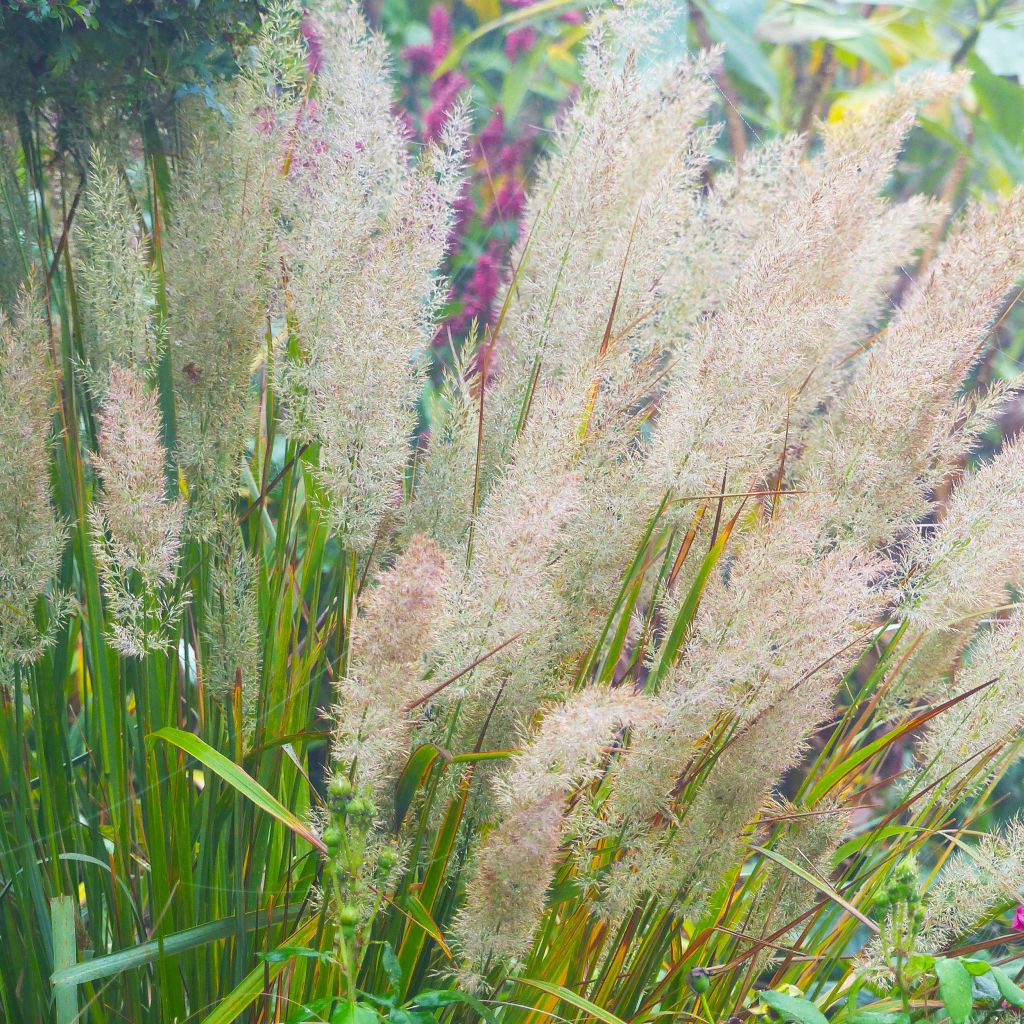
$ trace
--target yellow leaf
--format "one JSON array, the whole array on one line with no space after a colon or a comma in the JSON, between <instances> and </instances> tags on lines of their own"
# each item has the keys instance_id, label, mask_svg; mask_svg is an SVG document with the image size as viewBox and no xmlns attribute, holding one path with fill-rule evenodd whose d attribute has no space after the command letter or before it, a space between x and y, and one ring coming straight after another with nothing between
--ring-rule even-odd
<instances>
[{"instance_id":1,"label":"yellow leaf","mask_svg":"<svg viewBox=\"0 0 1024 1024\"><path fill-rule=\"evenodd\" d=\"M465 0L466 5L475 13L479 22L484 22L497 18L501 13L499 0Z\"/></svg>"}]
</instances>

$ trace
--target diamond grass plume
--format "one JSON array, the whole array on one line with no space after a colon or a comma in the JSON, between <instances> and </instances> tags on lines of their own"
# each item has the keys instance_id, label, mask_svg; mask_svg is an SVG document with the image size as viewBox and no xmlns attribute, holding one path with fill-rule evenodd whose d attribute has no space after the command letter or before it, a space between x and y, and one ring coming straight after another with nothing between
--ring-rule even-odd
<instances>
[{"instance_id":1,"label":"diamond grass plume","mask_svg":"<svg viewBox=\"0 0 1024 1024\"><path fill-rule=\"evenodd\" d=\"M808 484L835 493L843 509L838 525L872 543L883 541L927 512L929 491L948 473L955 459L991 421L992 407L972 411L956 398L984 344L985 334L1024 263L1024 190L1019 189L990 209L977 202L959 219L941 251L867 353L865 360L830 414L826 436L812 458Z\"/></svg>"},{"instance_id":2,"label":"diamond grass plume","mask_svg":"<svg viewBox=\"0 0 1024 1024\"><path fill-rule=\"evenodd\" d=\"M932 720L914 752L921 769L911 784L916 791L941 780L951 788L964 787L967 793L977 792L1007 761L999 756L1004 747L1014 760L1019 754L1017 744L1024 721L1024 615L1018 607L1009 617L986 631L972 644L966 664L956 673L943 696L950 697L982 687L978 693Z\"/></svg>"},{"instance_id":3,"label":"diamond grass plume","mask_svg":"<svg viewBox=\"0 0 1024 1024\"><path fill-rule=\"evenodd\" d=\"M1021 879L1024 874L1024 822L1015 817L998 831L982 837L968 850L959 851L940 873L934 885L927 891L924 917L919 940L920 948L931 953L940 953L955 940L967 936L1004 908L1019 902Z\"/></svg>"},{"instance_id":4,"label":"diamond grass plume","mask_svg":"<svg viewBox=\"0 0 1024 1024\"><path fill-rule=\"evenodd\" d=\"M814 495L797 498L774 519L765 519L744 538L734 558L709 581L680 659L663 681L657 696L665 714L649 733L638 731L629 757L618 766L613 805L623 820L643 821L666 807L676 783L696 755L695 744L707 738L718 716L726 715L739 724L754 722L778 701L786 701L793 689L811 681L808 692L814 694L795 730L811 729L827 714L834 687L854 659L874 637L874 626L889 596L884 577L886 561L854 544L829 545L821 535L831 507L827 499ZM679 597L666 601L667 621L674 620Z\"/></svg>"},{"instance_id":5,"label":"diamond grass plume","mask_svg":"<svg viewBox=\"0 0 1024 1024\"><path fill-rule=\"evenodd\" d=\"M771 801L763 810L762 827L774 829L772 849L818 878L827 880L833 869L833 856L847 834L852 818L850 810L835 801L825 799L811 809L803 809L783 801ZM759 938L765 938L799 918L821 895L817 888L777 862L765 861L761 868L763 875L746 919L745 932ZM764 967L780 958L782 950L765 949L755 961L753 973L760 974ZM798 945L801 925L797 925L776 942Z\"/></svg>"},{"instance_id":6,"label":"diamond grass plume","mask_svg":"<svg viewBox=\"0 0 1024 1024\"><path fill-rule=\"evenodd\" d=\"M578 372L584 362L602 352L606 357L604 375L614 380L629 367L634 352L643 349L643 324L657 311L666 256L683 212L704 168L713 133L699 126L711 102L716 55L703 55L670 71L641 70L639 44L650 42L666 5L638 3L610 18L595 19L589 41L584 89L556 131L551 156L543 163L524 214L524 233L511 259L512 290L499 321L499 339L485 339L487 378L496 377L486 396L486 429L480 471L474 475L473 460L456 460L452 453L475 448L473 419L463 416L463 429L447 440L436 440L421 469L422 475L445 472L454 462L482 495L500 479L537 387Z\"/></svg>"},{"instance_id":7,"label":"diamond grass plume","mask_svg":"<svg viewBox=\"0 0 1024 1024\"><path fill-rule=\"evenodd\" d=\"M952 492L940 524L928 533L919 533L905 546L903 612L910 626L913 646L905 669L887 695L887 704L897 708L916 698L933 694L969 641L979 617L1002 606L1009 600L1010 590L1024 582L1020 568L1024 545L1021 523L1024 498L1024 439L1014 438L987 463L967 475Z\"/></svg>"},{"instance_id":8,"label":"diamond grass plume","mask_svg":"<svg viewBox=\"0 0 1024 1024\"><path fill-rule=\"evenodd\" d=\"M178 448L175 455L189 487L192 529L201 535L215 529L219 509L238 489L241 456L255 420L249 393L255 361L270 329L266 316L270 282L270 240L286 144L294 125L298 73L289 40L298 38L298 9L274 4L252 66L240 78L224 104L231 121L210 126L211 111L192 111L200 130L176 178L163 245L169 308L169 340L175 379Z\"/></svg>"},{"instance_id":9,"label":"diamond grass plume","mask_svg":"<svg viewBox=\"0 0 1024 1024\"><path fill-rule=\"evenodd\" d=\"M753 248L772 237L780 214L818 188L832 189L837 174L852 174L859 183L857 199L830 206L831 248L808 270L808 287L817 275L820 287L843 296L844 313L836 325L841 336L885 308L884 287L910 258L941 211L938 204L919 196L892 207L881 193L914 118L913 108L926 100L943 103L963 87L964 76L925 74L900 82L858 111L849 111L840 121L821 125L823 150L809 159L804 154L810 140L797 134L774 140L748 152L735 168L726 168L716 176L707 195L695 200L683 237L686 243L674 252L665 287L670 300L666 317L684 331L700 314L714 311L729 294L729 289Z\"/></svg>"},{"instance_id":10,"label":"diamond grass plume","mask_svg":"<svg viewBox=\"0 0 1024 1024\"><path fill-rule=\"evenodd\" d=\"M657 711L644 696L592 686L547 712L538 729L495 786L503 821L481 843L463 907L453 925L458 951L465 960L464 979L471 982L475 971L485 968L489 962L514 961L528 951L533 933L541 917L556 858L568 826L566 802L574 788L595 780L617 734L632 724L650 719Z\"/></svg>"},{"instance_id":11,"label":"diamond grass plume","mask_svg":"<svg viewBox=\"0 0 1024 1024\"><path fill-rule=\"evenodd\" d=\"M613 331L622 332L654 309L666 253L705 164L712 135L698 127L711 102L713 87L710 76L718 55L703 55L683 65L655 89L638 67L639 54L630 51L620 72L615 59L624 45L611 34L595 34L587 66L586 90L559 127L552 154L541 170L525 215L528 231L512 259L518 270L515 293L504 324L511 350L502 356L503 370L521 395L537 361L543 380L557 380L593 353L604 335L614 303ZM629 352L628 336L617 344L625 357Z\"/></svg>"},{"instance_id":12,"label":"diamond grass plume","mask_svg":"<svg viewBox=\"0 0 1024 1024\"><path fill-rule=\"evenodd\" d=\"M827 131L824 155L805 169L788 169L785 196L771 194L770 220L733 247L739 265L720 269L715 308L687 326L693 310L668 311L661 329L678 359L660 407L649 459L649 473L661 487L671 487L678 496L713 491L725 468L742 489L759 483L770 463L777 463L781 442L830 394L839 360L877 311L899 263L909 257L936 220L935 204L915 201L893 209L880 194L914 118L913 100L925 91L952 91L961 81L924 76ZM725 183L725 201L713 197L708 203L713 220L745 198L745 186ZM791 161L797 149L781 147L781 162ZM766 168L777 173L777 161L769 160Z\"/></svg>"},{"instance_id":13,"label":"diamond grass plume","mask_svg":"<svg viewBox=\"0 0 1024 1024\"><path fill-rule=\"evenodd\" d=\"M166 649L181 609L173 591L180 555L185 508L181 498L168 499L164 487L167 454L162 444L162 424L156 396L132 370L111 366L109 385L98 418L98 450L92 460L101 488L91 511L97 556L111 623L110 638L112 645L125 656L136 657Z\"/></svg>"},{"instance_id":14,"label":"diamond grass plume","mask_svg":"<svg viewBox=\"0 0 1024 1024\"><path fill-rule=\"evenodd\" d=\"M907 614L913 622L929 630L945 630L1007 602L1009 586L1019 586L1024 580L1021 567L1024 554L1024 437L1018 437L1006 443L992 459L964 478L948 499L942 520L931 535L916 538L909 546L908 559Z\"/></svg>"},{"instance_id":15,"label":"diamond grass plume","mask_svg":"<svg viewBox=\"0 0 1024 1024\"><path fill-rule=\"evenodd\" d=\"M748 722L738 724L728 735L677 823L639 833L603 880L602 910L611 918L630 913L649 895L654 895L662 906L695 915L706 909L729 867L740 862L745 835L756 825L758 814L785 773L800 763L806 752L809 737L829 706L820 693L816 679L796 680L789 690Z\"/></svg>"},{"instance_id":16,"label":"diamond grass plume","mask_svg":"<svg viewBox=\"0 0 1024 1024\"><path fill-rule=\"evenodd\" d=\"M628 449L620 441L617 453L595 461L584 491L586 513L570 531L567 589L573 591L573 609L592 608L599 620L625 564L662 492L682 497L716 492L726 468L735 491L764 486L768 471L776 471L785 438L798 453L813 414L835 389L841 360L884 301L884 290L935 223L940 207L919 198L894 207L880 194L914 118L913 106L923 95L946 98L963 84L959 77L922 75L874 102L859 114L827 129L824 154L803 162L800 138L769 145L767 155L739 171L718 176L708 196L695 197L672 245L661 294L663 307L649 325L649 342L668 355L668 384L659 400L650 443ZM611 430L635 438L636 430L612 422ZM580 635L594 622L581 615ZM650 367L660 373L665 362L655 360Z\"/></svg>"},{"instance_id":17,"label":"diamond grass plume","mask_svg":"<svg viewBox=\"0 0 1024 1024\"><path fill-rule=\"evenodd\" d=\"M36 659L51 642L63 609L63 599L52 589L66 541L66 530L55 513L47 470L53 391L45 323L34 311L35 296L30 284L20 294L11 320L0 311L0 510L0 659L26 663ZM40 629L35 610L38 600L50 595L49 623Z\"/></svg>"},{"instance_id":18,"label":"diamond grass plume","mask_svg":"<svg viewBox=\"0 0 1024 1024\"><path fill-rule=\"evenodd\" d=\"M537 710L543 698L558 686L555 638L564 605L555 587L559 568L556 553L563 528L578 509L578 478L573 461L580 444L580 422L590 377L582 374L537 396L530 422L515 446L511 464L483 504L474 523L470 562L454 583L428 661L433 676L446 680L472 664L476 666L437 696L430 733L435 737L443 736L458 749L470 750L482 742L486 749L501 748Z\"/></svg>"},{"instance_id":19,"label":"diamond grass plume","mask_svg":"<svg viewBox=\"0 0 1024 1024\"><path fill-rule=\"evenodd\" d=\"M344 548L360 553L370 550L384 513L397 503L416 417L415 406L421 389L420 356L433 335L434 317L445 292L437 277L454 221L453 206L462 186L462 150L467 120L460 109L449 118L438 144L429 146L414 164L408 154L404 128L391 109L391 88L385 42L370 34L355 3L324 16L318 91L301 113L296 147L287 178L285 230L278 241L287 278L287 305L294 319L295 347L282 350L274 380L287 401L291 436L320 442L318 474L329 499L328 514Z\"/></svg>"},{"instance_id":20,"label":"diamond grass plume","mask_svg":"<svg viewBox=\"0 0 1024 1024\"><path fill-rule=\"evenodd\" d=\"M558 129L552 155L541 169L523 218L528 229L513 256L515 287L502 327L497 356L501 369L492 400L493 418L491 436L500 456L514 439L521 410L534 381L557 381L601 349L609 351L605 373L615 379L642 341L644 324L660 303L660 281L677 226L704 167L713 134L699 126L714 92L710 72L719 57L702 54L651 86L652 75L640 73L638 52L630 49L630 37L607 27L595 31L589 46L584 91ZM634 21L619 21L619 29L643 22L638 13Z\"/></svg>"},{"instance_id":21,"label":"diamond grass plume","mask_svg":"<svg viewBox=\"0 0 1024 1024\"><path fill-rule=\"evenodd\" d=\"M738 851L740 839L785 773L799 762L814 729L831 714L836 687L853 658L874 638L874 621L885 604L884 561L855 545L823 546L820 530L828 515L828 503L811 497L754 530L728 568L709 585L683 655L657 692L664 716L649 729L637 729L629 754L615 767L612 825L628 824L638 838L606 882L608 907L624 912L646 891L654 891L666 904L680 898L692 909L701 909L712 894L722 858ZM650 829L650 820L670 813L683 788L700 776L691 801L677 812L679 830Z\"/></svg>"},{"instance_id":22,"label":"diamond grass plume","mask_svg":"<svg viewBox=\"0 0 1024 1024\"><path fill-rule=\"evenodd\" d=\"M145 373L155 368L163 342L156 324L156 287L145 229L131 203L120 173L97 148L92 154L84 205L75 227L75 266L85 322L89 330L87 348L92 367L102 378L112 361Z\"/></svg>"},{"instance_id":23,"label":"diamond grass plume","mask_svg":"<svg viewBox=\"0 0 1024 1024\"><path fill-rule=\"evenodd\" d=\"M212 565L203 618L202 638L204 642L201 666L204 685L224 704L230 704L235 690L239 689L243 727L247 736L251 736L255 727L260 689L262 639L259 622L256 586L258 568L256 559L248 553L229 525L225 522L212 537L211 544L216 552Z\"/></svg>"},{"instance_id":24,"label":"diamond grass plume","mask_svg":"<svg viewBox=\"0 0 1024 1024\"><path fill-rule=\"evenodd\" d=\"M472 373L471 363L478 350L476 334L471 333L461 350L452 350L452 367L446 372L438 392L438 399L431 411L431 423L416 454L410 498L402 508L399 531L406 536L422 533L451 551L463 550L474 512L474 491L477 485L475 463L478 440L479 411L481 377Z\"/></svg>"},{"instance_id":25,"label":"diamond grass plume","mask_svg":"<svg viewBox=\"0 0 1024 1024\"><path fill-rule=\"evenodd\" d=\"M429 692L430 683L423 681L423 657L435 635L448 588L449 572L446 556L425 537L414 536L391 568L381 573L372 591L361 601L350 644L349 673L335 684L338 703L333 710L333 758L343 771L352 772L364 784L372 787L382 800L408 752L417 714L412 706Z\"/></svg>"}]
</instances>

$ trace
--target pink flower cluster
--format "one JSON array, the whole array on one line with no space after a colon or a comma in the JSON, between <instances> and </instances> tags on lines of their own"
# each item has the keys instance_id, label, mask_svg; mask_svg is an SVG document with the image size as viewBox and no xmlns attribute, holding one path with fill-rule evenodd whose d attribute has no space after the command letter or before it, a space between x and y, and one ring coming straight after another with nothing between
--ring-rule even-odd
<instances>
[{"instance_id":1,"label":"pink flower cluster","mask_svg":"<svg viewBox=\"0 0 1024 1024\"><path fill-rule=\"evenodd\" d=\"M457 209L457 220L451 242L452 289L448 300L459 309L438 329L437 342L446 344L449 333L454 339L465 335L474 320L483 325L491 322L509 252L516 239L525 201L524 182L526 164L533 148L534 131L510 132L500 107L495 107L470 144L471 171ZM406 90L404 115L413 136L425 142L436 139L457 100L471 89L467 77L453 69L436 74L451 51L453 34L449 11L439 2L429 10L430 42L405 48L402 53L413 75L431 76L425 104L416 119L417 97ZM537 41L536 29L524 26L507 34L504 45L508 60L515 60L530 50ZM523 0L517 0L509 6L523 6Z\"/></svg>"}]
</instances>

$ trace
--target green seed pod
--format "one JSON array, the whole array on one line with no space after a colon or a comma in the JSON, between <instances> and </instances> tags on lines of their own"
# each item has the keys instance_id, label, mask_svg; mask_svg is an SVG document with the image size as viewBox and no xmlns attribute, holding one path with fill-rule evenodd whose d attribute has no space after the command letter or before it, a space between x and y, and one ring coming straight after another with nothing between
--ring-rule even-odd
<instances>
[{"instance_id":1,"label":"green seed pod","mask_svg":"<svg viewBox=\"0 0 1024 1024\"><path fill-rule=\"evenodd\" d=\"M377 860L377 866L381 873L387 873L394 865L396 861L396 855L394 850L389 847L386 847L380 851Z\"/></svg>"},{"instance_id":2,"label":"green seed pod","mask_svg":"<svg viewBox=\"0 0 1024 1024\"><path fill-rule=\"evenodd\" d=\"M343 840L343 835L340 829L334 826L330 826L324 833L323 840L329 852L333 854L340 848Z\"/></svg>"},{"instance_id":3,"label":"green seed pod","mask_svg":"<svg viewBox=\"0 0 1024 1024\"><path fill-rule=\"evenodd\" d=\"M342 928L346 930L351 930L359 923L359 912L357 907L351 904L346 904L341 906L338 913L338 921Z\"/></svg>"},{"instance_id":4,"label":"green seed pod","mask_svg":"<svg viewBox=\"0 0 1024 1024\"><path fill-rule=\"evenodd\" d=\"M345 799L351 796L353 791L352 785L348 778L341 774L336 774L330 780L327 787L329 795L336 798Z\"/></svg>"},{"instance_id":5,"label":"green seed pod","mask_svg":"<svg viewBox=\"0 0 1024 1024\"><path fill-rule=\"evenodd\" d=\"M708 992L711 986L711 978L709 973L704 967L696 967L689 972L687 977L688 985L695 994L702 995Z\"/></svg>"}]
</instances>

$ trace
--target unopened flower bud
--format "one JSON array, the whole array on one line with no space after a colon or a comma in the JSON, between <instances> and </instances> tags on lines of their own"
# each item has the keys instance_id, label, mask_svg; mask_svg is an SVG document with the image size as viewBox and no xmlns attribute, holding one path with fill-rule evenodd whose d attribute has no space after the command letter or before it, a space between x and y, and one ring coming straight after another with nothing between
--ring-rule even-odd
<instances>
[{"instance_id":1,"label":"unopened flower bud","mask_svg":"<svg viewBox=\"0 0 1024 1024\"><path fill-rule=\"evenodd\" d=\"M687 977L688 984L692 991L698 995L702 995L708 992L711 986L711 980L709 972L704 967L696 967L691 970Z\"/></svg>"},{"instance_id":2,"label":"unopened flower bud","mask_svg":"<svg viewBox=\"0 0 1024 1024\"><path fill-rule=\"evenodd\" d=\"M336 774L330 780L327 787L329 795L336 798L343 799L350 797L353 791L352 785L348 778L342 774Z\"/></svg>"}]
</instances>

